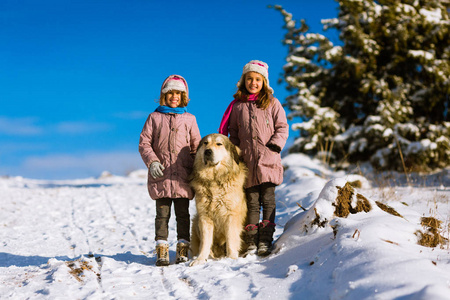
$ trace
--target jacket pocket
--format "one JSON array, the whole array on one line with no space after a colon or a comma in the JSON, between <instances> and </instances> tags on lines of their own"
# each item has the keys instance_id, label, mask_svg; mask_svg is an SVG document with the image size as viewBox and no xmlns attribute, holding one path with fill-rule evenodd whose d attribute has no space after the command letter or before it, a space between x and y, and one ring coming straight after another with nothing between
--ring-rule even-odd
<instances>
[{"instance_id":1,"label":"jacket pocket","mask_svg":"<svg viewBox=\"0 0 450 300\"><path fill-rule=\"evenodd\" d=\"M260 157L259 163L261 166L268 167L273 167L281 163L281 158L280 154L269 149L268 147L264 146L264 149Z\"/></svg>"},{"instance_id":2,"label":"jacket pocket","mask_svg":"<svg viewBox=\"0 0 450 300\"><path fill-rule=\"evenodd\" d=\"M154 184L162 181L166 179L166 174L165 174L163 170L163 173L164 175L161 177L153 178L150 172L150 170L148 170L148 184Z\"/></svg>"}]
</instances>

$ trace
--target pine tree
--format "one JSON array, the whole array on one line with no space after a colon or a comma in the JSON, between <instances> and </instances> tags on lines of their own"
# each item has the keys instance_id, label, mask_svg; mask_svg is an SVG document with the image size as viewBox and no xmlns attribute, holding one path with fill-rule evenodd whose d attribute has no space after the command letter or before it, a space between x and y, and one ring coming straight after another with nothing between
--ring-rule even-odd
<instances>
[{"instance_id":1,"label":"pine tree","mask_svg":"<svg viewBox=\"0 0 450 300\"><path fill-rule=\"evenodd\" d=\"M335 164L369 161L378 169L394 169L427 170L450 165L450 35L449 2L441 0L339 0L338 18L322 20L325 32L331 29L339 31L340 42L336 46L324 35L310 32L305 20L300 20L300 25L280 6L275 7L284 17L286 33L284 43L289 49L283 77L293 94L286 99L290 111L289 118L300 117L302 122L292 125L300 134L290 151L295 152L299 151L315 155L325 155Z\"/></svg>"}]
</instances>

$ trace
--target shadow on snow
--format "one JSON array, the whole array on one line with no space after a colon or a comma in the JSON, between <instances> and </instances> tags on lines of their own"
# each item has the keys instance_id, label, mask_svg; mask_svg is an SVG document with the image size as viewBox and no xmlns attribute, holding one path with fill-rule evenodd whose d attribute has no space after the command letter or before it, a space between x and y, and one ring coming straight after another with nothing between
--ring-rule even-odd
<instances>
[{"instance_id":1,"label":"shadow on snow","mask_svg":"<svg viewBox=\"0 0 450 300\"><path fill-rule=\"evenodd\" d=\"M47 264L49 260L53 258L62 261L73 261L78 259L82 257L93 258L97 260L103 258L110 258L118 262L123 262L129 264L135 263L145 265L155 264L155 259L150 258L144 255L137 255L130 252L123 253L119 253L114 255L105 255L91 254L83 255L76 257L72 258L65 256L46 257L33 255L29 256L21 255L17 255L8 253L0 252L0 267L5 267L7 268L13 266L20 267L35 266L39 266Z\"/></svg>"}]
</instances>

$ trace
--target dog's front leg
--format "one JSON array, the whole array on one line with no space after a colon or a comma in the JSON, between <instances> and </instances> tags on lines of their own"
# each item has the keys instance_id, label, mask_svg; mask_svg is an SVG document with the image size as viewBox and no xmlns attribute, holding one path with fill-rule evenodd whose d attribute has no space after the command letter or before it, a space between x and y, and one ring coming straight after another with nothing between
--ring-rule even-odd
<instances>
[{"instance_id":1,"label":"dog's front leg","mask_svg":"<svg viewBox=\"0 0 450 300\"><path fill-rule=\"evenodd\" d=\"M234 259L238 259L239 252L241 245L241 240L240 236L242 229L243 228L239 225L243 222L239 222L237 218L229 216L231 217L228 220L228 225L226 231L227 258L228 257Z\"/></svg>"},{"instance_id":2,"label":"dog's front leg","mask_svg":"<svg viewBox=\"0 0 450 300\"><path fill-rule=\"evenodd\" d=\"M203 217L199 216L198 224L200 235L200 250L197 258L190 263L190 266L200 265L205 263L209 256L211 249L213 238L214 225L211 219L207 217Z\"/></svg>"}]
</instances>

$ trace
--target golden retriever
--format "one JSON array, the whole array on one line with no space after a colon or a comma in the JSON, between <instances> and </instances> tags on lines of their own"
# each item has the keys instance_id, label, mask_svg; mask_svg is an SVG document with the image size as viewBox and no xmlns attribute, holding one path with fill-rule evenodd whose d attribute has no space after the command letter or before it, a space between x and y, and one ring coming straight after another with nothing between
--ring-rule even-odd
<instances>
[{"instance_id":1,"label":"golden retriever","mask_svg":"<svg viewBox=\"0 0 450 300\"><path fill-rule=\"evenodd\" d=\"M240 158L240 149L231 143L227 136L220 134L211 134L206 136L201 140L195 158L193 172L191 178L191 185L195 192L195 197L197 213L193 220L192 227L191 245L192 253L196 257L189 266L204 264L209 256L216 258L225 256L236 259L243 245L242 236L246 220L247 209L244 186L248 170L244 163Z\"/></svg>"}]
</instances>

